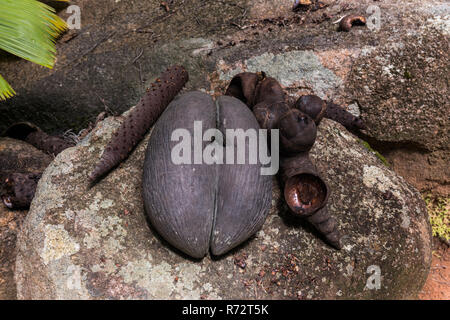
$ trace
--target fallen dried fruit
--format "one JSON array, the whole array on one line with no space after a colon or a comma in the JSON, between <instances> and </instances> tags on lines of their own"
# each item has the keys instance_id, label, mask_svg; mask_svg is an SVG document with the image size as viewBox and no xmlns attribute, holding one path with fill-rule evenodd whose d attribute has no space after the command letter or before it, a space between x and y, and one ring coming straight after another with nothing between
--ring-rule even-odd
<instances>
[{"instance_id":1,"label":"fallen dried fruit","mask_svg":"<svg viewBox=\"0 0 450 320\"><path fill-rule=\"evenodd\" d=\"M347 32L355 25L366 25L366 18L361 15L357 15L352 14L345 16L340 20L339 25L339 31L343 31Z\"/></svg>"}]
</instances>

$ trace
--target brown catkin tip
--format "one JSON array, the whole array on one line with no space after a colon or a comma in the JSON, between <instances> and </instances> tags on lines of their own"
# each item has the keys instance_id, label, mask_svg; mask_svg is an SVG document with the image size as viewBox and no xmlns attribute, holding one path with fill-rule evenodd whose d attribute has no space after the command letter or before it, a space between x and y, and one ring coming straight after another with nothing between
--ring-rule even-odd
<instances>
[{"instance_id":1,"label":"brown catkin tip","mask_svg":"<svg viewBox=\"0 0 450 320\"><path fill-rule=\"evenodd\" d=\"M366 128L364 123L360 117L356 117L338 105L332 102L328 102L325 114L325 117L333 120L340 123L350 131L358 131Z\"/></svg>"},{"instance_id":2,"label":"brown catkin tip","mask_svg":"<svg viewBox=\"0 0 450 320\"><path fill-rule=\"evenodd\" d=\"M111 140L106 147L99 162L89 176L89 180L93 183L108 172L126 158L133 149L144 136L149 129L156 121L167 106L183 87L188 80L188 73L184 67L175 65L167 69L155 82L151 84L152 90L146 91L144 95L133 110L114 134Z\"/></svg>"},{"instance_id":3,"label":"brown catkin tip","mask_svg":"<svg viewBox=\"0 0 450 320\"><path fill-rule=\"evenodd\" d=\"M337 228L337 224L335 218L331 217L326 207L324 207L310 215L307 219L325 239L325 241L337 249L342 249L341 241L341 237L339 232Z\"/></svg>"}]
</instances>

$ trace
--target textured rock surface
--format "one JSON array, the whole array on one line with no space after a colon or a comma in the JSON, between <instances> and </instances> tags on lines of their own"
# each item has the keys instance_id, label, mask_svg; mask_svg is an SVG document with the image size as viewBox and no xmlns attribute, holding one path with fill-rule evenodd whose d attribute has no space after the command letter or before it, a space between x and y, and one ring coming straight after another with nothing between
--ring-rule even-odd
<instances>
[{"instance_id":1,"label":"textured rock surface","mask_svg":"<svg viewBox=\"0 0 450 320\"><path fill-rule=\"evenodd\" d=\"M16 255L16 242L17 234L27 213L25 210L15 211L10 210L0 202L0 300L7 299L16 299L16 286L14 280L14 267ZM0 197L3 192L3 182L8 174L16 171L29 173L36 172L42 172L51 161L52 157L38 150L32 146L24 142L8 138L0 138Z\"/></svg>"},{"instance_id":2,"label":"textured rock surface","mask_svg":"<svg viewBox=\"0 0 450 320\"><path fill-rule=\"evenodd\" d=\"M337 220L344 237L342 251L336 251L323 243L311 227L286 215L286 208L280 200L278 187L273 190L273 208L261 231L253 238L223 257L193 261L177 252L161 239L147 223L143 209L141 180L144 154L148 137L138 146L129 159L93 188L88 188L87 176L121 118L108 118L102 122L78 145L59 154L46 170L39 184L36 196L19 236L16 277L19 298L80 299L105 299L232 298L236 299L401 298L414 297L421 289L429 270L431 254L431 235L425 206L417 191L385 166L340 125L328 120L323 121L312 157L332 191L328 206ZM380 286L377 291L373 277L380 270Z\"/></svg>"},{"instance_id":3,"label":"textured rock surface","mask_svg":"<svg viewBox=\"0 0 450 320\"><path fill-rule=\"evenodd\" d=\"M383 152L398 173L404 176L409 176L409 181L422 190L432 190L444 195L450 195L450 173L448 169L450 154L450 108L449 87L450 75L448 71L450 67L448 34L434 33L410 33L395 42L390 41L360 59L354 64L352 73L349 78L348 87L353 99L357 101L368 127L367 139L373 141L375 148ZM433 25L429 22L426 26L432 30ZM448 40L442 42L443 37Z\"/></svg>"}]
</instances>

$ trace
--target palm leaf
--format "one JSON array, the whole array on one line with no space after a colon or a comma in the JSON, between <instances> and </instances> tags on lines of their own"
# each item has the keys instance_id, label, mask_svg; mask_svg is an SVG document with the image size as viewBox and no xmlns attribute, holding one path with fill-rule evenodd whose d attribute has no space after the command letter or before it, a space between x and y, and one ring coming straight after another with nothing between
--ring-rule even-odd
<instances>
[{"instance_id":1,"label":"palm leaf","mask_svg":"<svg viewBox=\"0 0 450 320\"><path fill-rule=\"evenodd\" d=\"M10 53L25 59L49 68L53 68L56 58L55 39L62 31L66 30L67 26L65 22L55 14L55 10L51 7L45 4L35 0L0 0L0 48ZM14 92L4 79L1 77L0 86L0 99L4 99L11 96ZM66 2L69 0L57 0Z\"/></svg>"},{"instance_id":2,"label":"palm leaf","mask_svg":"<svg viewBox=\"0 0 450 320\"><path fill-rule=\"evenodd\" d=\"M15 92L5 79L0 75L0 100L4 100L11 97L15 94Z\"/></svg>"}]
</instances>

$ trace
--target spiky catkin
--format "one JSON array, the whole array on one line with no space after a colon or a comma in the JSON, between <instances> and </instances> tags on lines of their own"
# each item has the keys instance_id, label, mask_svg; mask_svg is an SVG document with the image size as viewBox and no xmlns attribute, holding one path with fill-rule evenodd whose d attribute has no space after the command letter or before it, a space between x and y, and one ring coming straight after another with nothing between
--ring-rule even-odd
<instances>
[{"instance_id":1,"label":"spiky catkin","mask_svg":"<svg viewBox=\"0 0 450 320\"><path fill-rule=\"evenodd\" d=\"M150 128L156 121L170 102L179 92L188 80L188 74L184 67L180 66L172 66L165 71L146 91L144 95L135 107L126 118L122 124L114 134L103 153L100 160L89 176L89 181L94 182L107 173L125 159Z\"/></svg>"}]
</instances>

